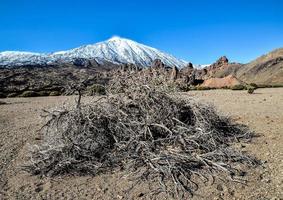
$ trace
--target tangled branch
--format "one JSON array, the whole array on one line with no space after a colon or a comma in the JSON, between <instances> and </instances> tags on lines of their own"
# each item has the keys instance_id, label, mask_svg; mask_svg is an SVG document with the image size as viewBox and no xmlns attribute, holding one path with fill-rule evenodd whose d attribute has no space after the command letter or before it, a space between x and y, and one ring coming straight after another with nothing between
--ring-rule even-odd
<instances>
[{"instance_id":1,"label":"tangled branch","mask_svg":"<svg viewBox=\"0 0 283 200\"><path fill-rule=\"evenodd\" d=\"M49 113L50 119L42 129L44 137L42 144L33 146L31 152L30 163L23 168L33 174L52 176L69 173L88 174L94 175L119 169L132 175L133 180L140 181L155 180L160 185L152 194L157 194L163 192L173 197L182 198L193 193L198 188L198 184L193 180L192 176L200 177L198 179L206 182L209 176L216 176L216 173L222 173L229 177L236 176L240 171L234 167L235 163L250 165L256 165L258 161L235 150L231 146L234 142L251 140L252 134L245 126L232 123L229 118L218 115L214 108L208 105L198 103L191 99L185 100L170 96L164 92L158 91L147 86L140 86L133 89L126 90L123 95L109 95L92 104L84 105L68 110L63 110Z\"/></svg>"}]
</instances>

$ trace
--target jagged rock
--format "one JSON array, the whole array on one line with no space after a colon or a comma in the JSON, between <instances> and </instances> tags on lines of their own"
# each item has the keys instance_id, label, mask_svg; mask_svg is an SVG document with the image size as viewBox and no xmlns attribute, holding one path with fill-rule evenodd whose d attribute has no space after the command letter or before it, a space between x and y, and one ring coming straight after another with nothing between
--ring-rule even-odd
<instances>
[{"instance_id":1,"label":"jagged rock","mask_svg":"<svg viewBox=\"0 0 283 200\"><path fill-rule=\"evenodd\" d=\"M209 66L202 69L198 69L196 73L196 79L204 80L215 77L216 75L219 71L223 71L227 70L227 69L231 64L226 56L222 56L214 63Z\"/></svg>"},{"instance_id":2,"label":"jagged rock","mask_svg":"<svg viewBox=\"0 0 283 200\"><path fill-rule=\"evenodd\" d=\"M188 84L190 85L194 85L196 79L196 75L194 70L193 72L189 77Z\"/></svg>"},{"instance_id":3,"label":"jagged rock","mask_svg":"<svg viewBox=\"0 0 283 200\"><path fill-rule=\"evenodd\" d=\"M77 58L72 60L72 64L79 67L87 67L91 65L90 61L87 59L81 58Z\"/></svg>"},{"instance_id":4,"label":"jagged rock","mask_svg":"<svg viewBox=\"0 0 283 200\"><path fill-rule=\"evenodd\" d=\"M220 68L224 66L228 66L229 62L228 58L225 56L220 57L215 63L213 63L210 67L209 65L209 69L215 69Z\"/></svg>"},{"instance_id":5,"label":"jagged rock","mask_svg":"<svg viewBox=\"0 0 283 200\"><path fill-rule=\"evenodd\" d=\"M121 65L121 70L124 71L129 71L127 70L132 71L138 71L139 69L137 66L131 63L129 63Z\"/></svg>"},{"instance_id":6,"label":"jagged rock","mask_svg":"<svg viewBox=\"0 0 283 200\"><path fill-rule=\"evenodd\" d=\"M183 79L182 80L184 83L188 83L190 79L188 75L183 76Z\"/></svg>"},{"instance_id":7,"label":"jagged rock","mask_svg":"<svg viewBox=\"0 0 283 200\"><path fill-rule=\"evenodd\" d=\"M178 78L178 74L179 72L178 68L174 66L172 69L171 75L170 78L172 80L176 80Z\"/></svg>"},{"instance_id":8,"label":"jagged rock","mask_svg":"<svg viewBox=\"0 0 283 200\"><path fill-rule=\"evenodd\" d=\"M165 68L165 66L163 62L159 59L155 59L153 62L151 67L154 68L161 69Z\"/></svg>"},{"instance_id":9,"label":"jagged rock","mask_svg":"<svg viewBox=\"0 0 283 200\"><path fill-rule=\"evenodd\" d=\"M189 62L186 67L192 69L194 68L192 63L190 62Z\"/></svg>"},{"instance_id":10,"label":"jagged rock","mask_svg":"<svg viewBox=\"0 0 283 200\"><path fill-rule=\"evenodd\" d=\"M228 63L229 61L227 57L225 56L224 56L220 57L220 58L217 62L217 63L222 64Z\"/></svg>"},{"instance_id":11,"label":"jagged rock","mask_svg":"<svg viewBox=\"0 0 283 200\"><path fill-rule=\"evenodd\" d=\"M190 63L188 65L180 70L180 73L184 75L185 76L189 76L194 70L193 65L194 64Z\"/></svg>"},{"instance_id":12,"label":"jagged rock","mask_svg":"<svg viewBox=\"0 0 283 200\"><path fill-rule=\"evenodd\" d=\"M204 68L203 70L202 68L202 74L205 75L209 72L206 71L208 70Z\"/></svg>"}]
</instances>

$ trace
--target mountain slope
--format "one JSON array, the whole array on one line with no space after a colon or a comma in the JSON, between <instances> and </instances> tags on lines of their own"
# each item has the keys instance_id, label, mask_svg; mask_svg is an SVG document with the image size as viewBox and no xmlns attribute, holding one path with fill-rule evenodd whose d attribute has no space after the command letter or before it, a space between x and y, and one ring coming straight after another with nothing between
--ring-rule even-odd
<instances>
[{"instance_id":1,"label":"mountain slope","mask_svg":"<svg viewBox=\"0 0 283 200\"><path fill-rule=\"evenodd\" d=\"M216 78L222 78L231 75L235 76L238 79L247 83L254 83L259 84L270 85L283 84L283 48L281 48L273 51L254 60L247 64L233 63L228 62L228 58L224 63L220 62L221 58L211 65L205 68L206 72L204 76L200 77L203 79Z\"/></svg>"},{"instance_id":2,"label":"mountain slope","mask_svg":"<svg viewBox=\"0 0 283 200\"><path fill-rule=\"evenodd\" d=\"M29 65L35 65L50 64L58 62L68 62L74 59L78 58L91 59L95 59L98 63L111 62L117 64L130 63L134 64L138 66L145 67L150 66L153 60L157 59L161 59L164 64L171 67L177 66L178 67L184 67L188 63L173 56L163 52L151 47L135 42L131 40L125 39L118 37L114 37L109 40L91 45L88 45L66 51L62 51L48 54L43 54L24 52L4 52L0 53L0 66L8 66L6 67Z\"/></svg>"},{"instance_id":3,"label":"mountain slope","mask_svg":"<svg viewBox=\"0 0 283 200\"><path fill-rule=\"evenodd\" d=\"M267 84L283 84L283 48L280 48L260 57L253 61L245 65L238 69L237 73L236 71L236 76L243 81L250 83Z\"/></svg>"},{"instance_id":4,"label":"mountain slope","mask_svg":"<svg viewBox=\"0 0 283 200\"><path fill-rule=\"evenodd\" d=\"M19 66L33 64L33 63L40 64L40 65L45 63L47 62L46 57L42 54L29 52L11 51L7 51L3 52L0 52L0 66Z\"/></svg>"}]
</instances>

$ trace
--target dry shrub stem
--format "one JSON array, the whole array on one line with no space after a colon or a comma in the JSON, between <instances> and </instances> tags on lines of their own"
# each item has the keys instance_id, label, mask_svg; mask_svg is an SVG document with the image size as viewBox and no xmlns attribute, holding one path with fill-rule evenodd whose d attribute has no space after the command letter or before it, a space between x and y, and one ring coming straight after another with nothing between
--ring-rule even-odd
<instances>
[{"instance_id":1,"label":"dry shrub stem","mask_svg":"<svg viewBox=\"0 0 283 200\"><path fill-rule=\"evenodd\" d=\"M241 172L235 166L241 165L252 166L257 165L257 160L233 149L231 145L236 142L251 140L252 134L245 126L231 123L229 118L218 115L212 106L198 103L192 99L184 100L171 96L155 88L144 86L136 87L130 83L131 87L124 87L123 95L108 95L103 98L98 99L95 103L86 105L81 104L73 109L50 112L46 111L49 120L41 130L44 136L42 144L32 146L31 151L30 163L23 168L35 175L55 176L68 173L87 174L96 175L100 173L112 172L118 169L128 174L129 179L135 180L137 185L140 181L156 180L158 184L151 194L154 195L163 192L173 197L181 199L192 194L198 188L198 184L193 177L198 177L198 181L207 182L210 176L215 177L220 173L237 181L235 177Z\"/></svg>"}]
</instances>

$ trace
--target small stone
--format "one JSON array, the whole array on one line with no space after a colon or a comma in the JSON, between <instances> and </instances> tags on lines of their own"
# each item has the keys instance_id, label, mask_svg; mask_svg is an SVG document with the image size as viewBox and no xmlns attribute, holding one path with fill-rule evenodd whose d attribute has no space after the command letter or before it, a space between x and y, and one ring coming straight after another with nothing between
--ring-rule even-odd
<instances>
[{"instance_id":1,"label":"small stone","mask_svg":"<svg viewBox=\"0 0 283 200\"><path fill-rule=\"evenodd\" d=\"M139 197L143 197L144 195L144 193L141 193L137 196Z\"/></svg>"},{"instance_id":2,"label":"small stone","mask_svg":"<svg viewBox=\"0 0 283 200\"><path fill-rule=\"evenodd\" d=\"M230 190L230 188L228 191L231 196L234 196L235 195L235 191L234 190Z\"/></svg>"},{"instance_id":3,"label":"small stone","mask_svg":"<svg viewBox=\"0 0 283 200\"><path fill-rule=\"evenodd\" d=\"M110 189L106 188L102 191L105 193Z\"/></svg>"},{"instance_id":4,"label":"small stone","mask_svg":"<svg viewBox=\"0 0 283 200\"><path fill-rule=\"evenodd\" d=\"M35 137L35 140L41 140L41 138L39 137Z\"/></svg>"},{"instance_id":5,"label":"small stone","mask_svg":"<svg viewBox=\"0 0 283 200\"><path fill-rule=\"evenodd\" d=\"M276 197L273 197L269 200L280 200L280 199Z\"/></svg>"},{"instance_id":6,"label":"small stone","mask_svg":"<svg viewBox=\"0 0 283 200\"><path fill-rule=\"evenodd\" d=\"M267 162L267 160L263 160L262 162L261 160L262 164L266 164Z\"/></svg>"},{"instance_id":7,"label":"small stone","mask_svg":"<svg viewBox=\"0 0 283 200\"><path fill-rule=\"evenodd\" d=\"M265 178L264 178L260 181L267 183L271 183L271 179Z\"/></svg>"},{"instance_id":8,"label":"small stone","mask_svg":"<svg viewBox=\"0 0 283 200\"><path fill-rule=\"evenodd\" d=\"M244 171L240 171L239 174L239 176L245 176L247 173Z\"/></svg>"},{"instance_id":9,"label":"small stone","mask_svg":"<svg viewBox=\"0 0 283 200\"><path fill-rule=\"evenodd\" d=\"M38 193L44 189L40 186L36 188L35 191L36 192Z\"/></svg>"},{"instance_id":10,"label":"small stone","mask_svg":"<svg viewBox=\"0 0 283 200\"><path fill-rule=\"evenodd\" d=\"M218 189L216 190L223 191L223 188L221 184L218 184L216 188Z\"/></svg>"}]
</instances>

